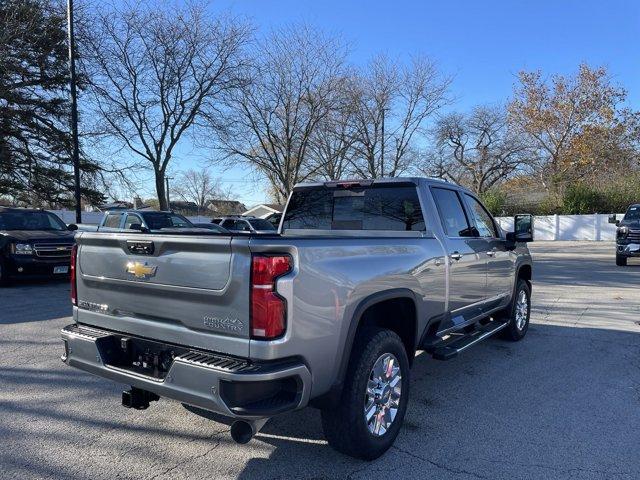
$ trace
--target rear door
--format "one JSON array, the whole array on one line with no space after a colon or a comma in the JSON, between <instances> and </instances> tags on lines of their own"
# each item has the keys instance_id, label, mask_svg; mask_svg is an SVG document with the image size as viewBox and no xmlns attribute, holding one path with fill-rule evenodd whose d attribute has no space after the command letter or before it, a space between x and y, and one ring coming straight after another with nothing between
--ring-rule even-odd
<instances>
[{"instance_id":1,"label":"rear door","mask_svg":"<svg viewBox=\"0 0 640 480\"><path fill-rule=\"evenodd\" d=\"M451 313L451 324L443 326L448 328L462 325L481 313L486 296L486 278L487 258L486 253L487 245L484 239L478 238L473 223L464 208L462 199L457 190L444 187L430 187L441 219L446 238L446 246L449 257L449 309Z\"/></svg>"},{"instance_id":2,"label":"rear door","mask_svg":"<svg viewBox=\"0 0 640 480\"><path fill-rule=\"evenodd\" d=\"M208 235L158 235L84 233L79 240L78 269L78 321L100 327L178 344L184 344L239 355L248 355L248 342L230 347L231 342L220 342L223 337L249 340L249 281L250 255L247 242L239 244L236 250L232 252L230 236Z\"/></svg>"}]
</instances>

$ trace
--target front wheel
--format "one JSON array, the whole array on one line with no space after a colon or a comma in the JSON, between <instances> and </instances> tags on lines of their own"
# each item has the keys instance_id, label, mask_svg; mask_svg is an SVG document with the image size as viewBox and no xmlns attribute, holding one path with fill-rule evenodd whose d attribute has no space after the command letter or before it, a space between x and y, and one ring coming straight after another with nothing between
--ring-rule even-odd
<instances>
[{"instance_id":1,"label":"front wheel","mask_svg":"<svg viewBox=\"0 0 640 480\"><path fill-rule=\"evenodd\" d=\"M619 266L627 266L627 257L619 255L616 255L616 265Z\"/></svg>"},{"instance_id":2,"label":"front wheel","mask_svg":"<svg viewBox=\"0 0 640 480\"><path fill-rule=\"evenodd\" d=\"M379 457L391 447L400 430L408 403L409 387L409 363L404 346L398 335L391 331L377 328L364 328L357 336L350 360L344 388L337 408L323 410L321 414L324 434L330 446L344 454L367 460L372 460Z\"/></svg>"},{"instance_id":3,"label":"front wheel","mask_svg":"<svg viewBox=\"0 0 640 480\"><path fill-rule=\"evenodd\" d=\"M514 297L512 301L505 311L505 318L508 322L507 326L502 330L503 334L503 338L514 341L518 341L525 337L528 330L531 306L531 289L528 282L523 279L518 279Z\"/></svg>"}]
</instances>

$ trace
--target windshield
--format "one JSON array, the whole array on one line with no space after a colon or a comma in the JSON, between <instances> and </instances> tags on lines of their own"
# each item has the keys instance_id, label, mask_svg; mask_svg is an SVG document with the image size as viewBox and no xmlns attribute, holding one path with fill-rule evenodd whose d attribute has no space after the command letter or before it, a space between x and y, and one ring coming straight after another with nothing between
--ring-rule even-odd
<instances>
[{"instance_id":1,"label":"windshield","mask_svg":"<svg viewBox=\"0 0 640 480\"><path fill-rule=\"evenodd\" d=\"M271 223L266 220L262 219L251 219L253 220L249 220L249 222L255 230L265 230L274 231L277 229Z\"/></svg>"},{"instance_id":2,"label":"windshield","mask_svg":"<svg viewBox=\"0 0 640 480\"><path fill-rule=\"evenodd\" d=\"M623 219L623 221L636 221L640 220L640 205L635 205L630 207L629 207Z\"/></svg>"},{"instance_id":3,"label":"windshield","mask_svg":"<svg viewBox=\"0 0 640 480\"><path fill-rule=\"evenodd\" d=\"M41 231L63 231L67 229L66 225L56 216L48 212L4 212L0 213L0 230L18 230Z\"/></svg>"},{"instance_id":4,"label":"windshield","mask_svg":"<svg viewBox=\"0 0 640 480\"><path fill-rule=\"evenodd\" d=\"M160 230L166 228L194 228L194 225L186 218L181 215L163 212L144 212L142 215L148 228L151 230Z\"/></svg>"}]
</instances>

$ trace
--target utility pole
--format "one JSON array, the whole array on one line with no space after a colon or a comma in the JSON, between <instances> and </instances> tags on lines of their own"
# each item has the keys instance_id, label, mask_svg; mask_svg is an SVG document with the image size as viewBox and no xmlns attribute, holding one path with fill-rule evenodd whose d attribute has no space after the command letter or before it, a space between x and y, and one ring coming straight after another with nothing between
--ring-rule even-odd
<instances>
[{"instance_id":1,"label":"utility pole","mask_svg":"<svg viewBox=\"0 0 640 480\"><path fill-rule=\"evenodd\" d=\"M384 168L385 154L385 111L386 109L383 105L382 109L381 140L381 163L380 176L383 177L385 176Z\"/></svg>"},{"instance_id":2,"label":"utility pole","mask_svg":"<svg viewBox=\"0 0 640 480\"><path fill-rule=\"evenodd\" d=\"M77 93L76 88L75 53L74 23L73 16L73 0L68 0L67 7L68 33L69 60L70 78L71 110L72 155L74 174L74 189L75 205L76 223L82 223L80 179L79 146L78 137Z\"/></svg>"}]
</instances>

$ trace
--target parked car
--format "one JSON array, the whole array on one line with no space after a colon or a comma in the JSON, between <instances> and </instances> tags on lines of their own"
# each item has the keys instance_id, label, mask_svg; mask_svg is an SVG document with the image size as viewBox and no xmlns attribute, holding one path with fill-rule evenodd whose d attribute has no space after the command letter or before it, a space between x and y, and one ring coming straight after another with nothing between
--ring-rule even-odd
<instances>
[{"instance_id":1,"label":"parked car","mask_svg":"<svg viewBox=\"0 0 640 480\"><path fill-rule=\"evenodd\" d=\"M618 220L614 214L609 217L609 223L613 223L617 226L616 239L616 266L626 266L628 258L635 257L640 257L640 204L634 204L629 206L621 221Z\"/></svg>"},{"instance_id":2,"label":"parked car","mask_svg":"<svg viewBox=\"0 0 640 480\"><path fill-rule=\"evenodd\" d=\"M118 231L125 230L152 231L172 229L192 229L196 227L184 216L168 211L156 211L119 209L105 212L103 219L98 227L98 231Z\"/></svg>"},{"instance_id":3,"label":"parked car","mask_svg":"<svg viewBox=\"0 0 640 480\"><path fill-rule=\"evenodd\" d=\"M229 231L222 227L216 224L212 223L194 223L194 227L201 228L213 231L220 233L230 233Z\"/></svg>"},{"instance_id":4,"label":"parked car","mask_svg":"<svg viewBox=\"0 0 640 480\"><path fill-rule=\"evenodd\" d=\"M239 235L205 238L124 231L114 234L83 232L79 237L71 288L75 322L62 330L65 363L132 387L122 397L123 406L142 409L161 397L179 400L195 411L210 410L235 419L230 433L237 442L245 443L273 416L310 405L321 409L323 431L330 445L342 453L365 459L377 458L391 446L400 430L408 403L411 364L418 348L438 360L448 360L497 332L516 342L527 334L531 302L532 260L525 242L533 240L533 217L517 214L514 231L505 234L476 196L457 185L425 178L397 178L366 181L312 183L295 186L285 211L279 235ZM462 375L450 381L464 381Z\"/></svg>"},{"instance_id":5,"label":"parked car","mask_svg":"<svg viewBox=\"0 0 640 480\"><path fill-rule=\"evenodd\" d=\"M268 234L277 234L277 227L267 220L253 217L237 216L228 216L213 219L212 222L221 226L227 230L234 233Z\"/></svg>"},{"instance_id":6,"label":"parked car","mask_svg":"<svg viewBox=\"0 0 640 480\"><path fill-rule=\"evenodd\" d=\"M0 207L0 285L7 285L11 279L29 277L56 277L69 275L71 252L74 241L74 232L77 227L72 224L68 226L57 216L53 213L37 209L16 208Z\"/></svg>"}]
</instances>

